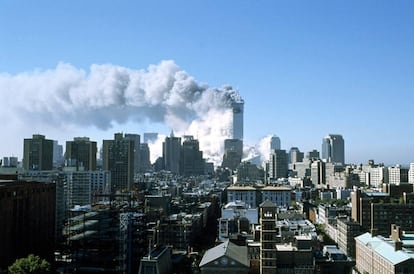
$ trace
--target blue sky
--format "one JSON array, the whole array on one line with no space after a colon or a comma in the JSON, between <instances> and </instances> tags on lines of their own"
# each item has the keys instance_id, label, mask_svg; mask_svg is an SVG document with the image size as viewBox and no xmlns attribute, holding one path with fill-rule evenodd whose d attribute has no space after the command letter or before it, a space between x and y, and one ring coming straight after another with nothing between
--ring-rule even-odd
<instances>
[{"instance_id":1,"label":"blue sky","mask_svg":"<svg viewBox=\"0 0 414 274\"><path fill-rule=\"evenodd\" d=\"M157 64L164 60L173 60L182 69L199 81L214 87L230 84L239 91L245 101L245 140L252 145L267 134L277 134L286 150L295 145L305 152L315 148L320 150L322 138L329 133L343 134L345 141L347 162L364 163L369 159L389 164L414 162L414 129L412 125L414 93L414 1L194 1L22 1L0 0L0 73L17 74L36 70L54 69L60 61L88 71L92 64L112 64L135 69L145 69L151 64ZM140 133L151 130L151 125L138 125L129 123L118 128ZM18 155L23 148L10 146L0 149L0 155L13 153L12 148ZM2 144L16 138L3 133ZM17 137L21 145L27 134ZM112 136L114 128L105 137Z\"/></svg>"}]
</instances>

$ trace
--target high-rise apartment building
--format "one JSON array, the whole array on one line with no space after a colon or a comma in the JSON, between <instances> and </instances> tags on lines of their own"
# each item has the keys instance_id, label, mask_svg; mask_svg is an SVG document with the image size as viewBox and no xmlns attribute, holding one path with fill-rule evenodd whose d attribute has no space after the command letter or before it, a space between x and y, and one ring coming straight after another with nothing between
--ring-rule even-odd
<instances>
[{"instance_id":1,"label":"high-rise apartment building","mask_svg":"<svg viewBox=\"0 0 414 274\"><path fill-rule=\"evenodd\" d=\"M180 170L180 164L181 142L181 138L177 137L176 136L175 138L173 133L171 133L170 137L166 137L164 142L163 143L163 157L165 171L166 170L170 171L175 174L179 174Z\"/></svg>"},{"instance_id":2,"label":"high-rise apartment building","mask_svg":"<svg viewBox=\"0 0 414 274\"><path fill-rule=\"evenodd\" d=\"M130 139L125 138L122 133L116 133L114 136L114 140L103 140L103 169L111 171L111 192L122 191L130 191L133 183L134 175L134 141Z\"/></svg>"},{"instance_id":3,"label":"high-rise apartment building","mask_svg":"<svg viewBox=\"0 0 414 274\"><path fill-rule=\"evenodd\" d=\"M244 123L243 119L244 113L244 101L240 99L239 101L232 102L231 107L232 107L233 115L233 134L232 138L235 139L243 140Z\"/></svg>"},{"instance_id":4,"label":"high-rise apartment building","mask_svg":"<svg viewBox=\"0 0 414 274\"><path fill-rule=\"evenodd\" d=\"M395 184L399 185L401 183L407 183L408 181L408 177L409 169L401 167L400 165L398 165L394 166L388 167L388 183L391 184Z\"/></svg>"},{"instance_id":5,"label":"high-rise apartment building","mask_svg":"<svg viewBox=\"0 0 414 274\"><path fill-rule=\"evenodd\" d=\"M341 135L333 134L329 134L323 139L322 146L322 159L328 162L339 164L345 164L344 140Z\"/></svg>"},{"instance_id":6,"label":"high-rise apartment building","mask_svg":"<svg viewBox=\"0 0 414 274\"><path fill-rule=\"evenodd\" d=\"M44 135L35 134L31 139L24 139L23 168L27 170L53 170L53 140L46 139Z\"/></svg>"},{"instance_id":7,"label":"high-rise apartment building","mask_svg":"<svg viewBox=\"0 0 414 274\"><path fill-rule=\"evenodd\" d=\"M96 170L97 152L97 144L95 141L91 141L88 137L76 137L71 141L67 141L66 144L65 158L66 160L66 166L74 167L78 170L90 170L88 171Z\"/></svg>"}]
</instances>

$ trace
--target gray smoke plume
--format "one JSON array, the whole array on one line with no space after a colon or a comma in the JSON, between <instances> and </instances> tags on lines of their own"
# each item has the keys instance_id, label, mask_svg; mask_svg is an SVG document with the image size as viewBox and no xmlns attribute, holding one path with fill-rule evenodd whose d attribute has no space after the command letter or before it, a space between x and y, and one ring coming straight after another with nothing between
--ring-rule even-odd
<instances>
[{"instance_id":1,"label":"gray smoke plume","mask_svg":"<svg viewBox=\"0 0 414 274\"><path fill-rule=\"evenodd\" d=\"M114 65L92 65L88 72L68 64L61 63L53 70L39 70L16 74L0 74L0 105L2 109L7 111L7 119L12 123L31 126L38 125L45 125L56 130L69 126L85 128L92 126L102 130L108 130L115 124L121 124L132 121L137 123L146 122L162 123L166 125L178 134L191 134L200 140L200 145L207 157L215 161L222 157L223 141L231 136L232 129L231 102L241 100L240 95L232 89L227 87L221 89L211 88L204 84L200 84L172 61L163 61L157 65L151 65L145 70L136 70ZM68 140L75 136L67 136Z\"/></svg>"}]
</instances>

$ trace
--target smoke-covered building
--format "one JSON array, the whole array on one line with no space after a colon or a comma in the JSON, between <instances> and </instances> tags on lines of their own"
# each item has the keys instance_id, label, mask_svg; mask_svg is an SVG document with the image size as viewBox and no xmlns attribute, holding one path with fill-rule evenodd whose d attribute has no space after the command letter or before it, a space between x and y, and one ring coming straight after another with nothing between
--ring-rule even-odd
<instances>
[{"instance_id":1,"label":"smoke-covered building","mask_svg":"<svg viewBox=\"0 0 414 274\"><path fill-rule=\"evenodd\" d=\"M147 143L141 143L140 146L140 172L146 172L151 170L152 169L150 159L150 149Z\"/></svg>"},{"instance_id":2,"label":"smoke-covered building","mask_svg":"<svg viewBox=\"0 0 414 274\"><path fill-rule=\"evenodd\" d=\"M222 167L228 168L232 170L236 169L237 167L241 162L243 151L243 141L239 139L226 139L224 143L224 153L223 158Z\"/></svg>"}]
</instances>

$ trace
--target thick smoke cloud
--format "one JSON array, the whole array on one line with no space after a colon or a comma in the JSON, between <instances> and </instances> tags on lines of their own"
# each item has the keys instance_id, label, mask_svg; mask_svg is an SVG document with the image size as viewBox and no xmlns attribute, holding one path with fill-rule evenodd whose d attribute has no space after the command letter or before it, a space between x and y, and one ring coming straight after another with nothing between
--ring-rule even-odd
<instances>
[{"instance_id":1,"label":"thick smoke cloud","mask_svg":"<svg viewBox=\"0 0 414 274\"><path fill-rule=\"evenodd\" d=\"M114 124L121 124L133 121L137 123L144 122L165 124L178 135L184 134L193 135L200 140L200 145L204 152L205 156L217 162L221 159L224 139L230 138L232 130L232 120L230 105L233 100L240 100L239 94L230 88L215 89L199 83L179 67L172 61L163 61L157 65L151 65L145 70L136 70L114 65L92 65L88 72L68 64L61 63L53 70L44 70L15 74L0 74L0 99L2 110L7 109L11 114L8 120L17 123L29 125L46 125L51 128L58 130L67 126L84 127L95 127L102 130L111 129ZM67 136L68 140L75 136Z\"/></svg>"}]
</instances>

